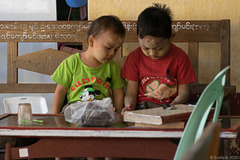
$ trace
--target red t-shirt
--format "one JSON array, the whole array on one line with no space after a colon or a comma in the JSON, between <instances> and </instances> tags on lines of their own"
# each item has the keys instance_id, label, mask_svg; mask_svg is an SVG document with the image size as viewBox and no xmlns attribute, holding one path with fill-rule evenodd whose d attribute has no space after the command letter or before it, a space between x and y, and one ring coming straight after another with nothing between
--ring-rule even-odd
<instances>
[{"instance_id":1,"label":"red t-shirt","mask_svg":"<svg viewBox=\"0 0 240 160\"><path fill-rule=\"evenodd\" d=\"M140 103L146 101L150 101L159 104L167 103L171 103L177 95L177 91L168 98L161 101L157 99L144 96L144 94L152 91L162 84L163 84L169 87L169 89L177 88L177 85L192 83L197 80L191 64L190 60L188 56L182 49L171 43L169 51L162 57L158 59L153 59L145 55L140 47L135 50L129 54L124 64L122 72L122 77L128 80L137 81L139 85L139 91L138 102Z\"/></svg>"}]
</instances>

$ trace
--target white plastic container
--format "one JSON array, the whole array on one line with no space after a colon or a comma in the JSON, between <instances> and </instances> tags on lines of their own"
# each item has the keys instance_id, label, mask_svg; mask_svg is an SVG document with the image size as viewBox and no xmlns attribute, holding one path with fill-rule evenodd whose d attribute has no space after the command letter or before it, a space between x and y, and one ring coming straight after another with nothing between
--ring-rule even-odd
<instances>
[{"instance_id":1,"label":"white plastic container","mask_svg":"<svg viewBox=\"0 0 240 160\"><path fill-rule=\"evenodd\" d=\"M4 98L3 101L4 105L5 113L18 113L18 105L21 103L30 103L31 105L33 115L34 114L47 114L48 112L48 107L46 101L47 100L43 97L35 96L29 96L25 97L18 97Z\"/></svg>"}]
</instances>

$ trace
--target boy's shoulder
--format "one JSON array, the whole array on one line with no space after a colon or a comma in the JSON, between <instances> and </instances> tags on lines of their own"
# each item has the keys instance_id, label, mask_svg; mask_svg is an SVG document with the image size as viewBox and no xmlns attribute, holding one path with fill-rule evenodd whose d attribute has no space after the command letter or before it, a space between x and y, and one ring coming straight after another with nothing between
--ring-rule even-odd
<instances>
[{"instance_id":1,"label":"boy's shoulder","mask_svg":"<svg viewBox=\"0 0 240 160\"><path fill-rule=\"evenodd\" d=\"M75 63L79 61L80 59L80 57L79 53L77 53L70 55L70 56L63 60L63 62L68 63Z\"/></svg>"},{"instance_id":2,"label":"boy's shoulder","mask_svg":"<svg viewBox=\"0 0 240 160\"><path fill-rule=\"evenodd\" d=\"M67 58L77 59L75 58L80 58L80 56L78 52L76 53L71 55Z\"/></svg>"},{"instance_id":3,"label":"boy's shoulder","mask_svg":"<svg viewBox=\"0 0 240 160\"><path fill-rule=\"evenodd\" d=\"M108 61L105 65L109 65L111 67L120 67L120 64L114 60L112 60Z\"/></svg>"},{"instance_id":4,"label":"boy's shoulder","mask_svg":"<svg viewBox=\"0 0 240 160\"><path fill-rule=\"evenodd\" d=\"M65 59L63 60L69 60L78 59L76 58L80 57L78 52L70 55Z\"/></svg>"}]
</instances>

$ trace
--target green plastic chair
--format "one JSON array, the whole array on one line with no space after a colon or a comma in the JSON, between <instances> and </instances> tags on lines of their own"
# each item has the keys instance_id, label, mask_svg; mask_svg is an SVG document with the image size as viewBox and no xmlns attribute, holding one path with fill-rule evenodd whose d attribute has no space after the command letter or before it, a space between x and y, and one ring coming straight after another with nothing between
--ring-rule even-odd
<instances>
[{"instance_id":1,"label":"green plastic chair","mask_svg":"<svg viewBox=\"0 0 240 160\"><path fill-rule=\"evenodd\" d=\"M220 136L219 138L221 128L219 123L209 123L205 128L202 135L200 136L199 140L190 147L184 156L181 160L204 160L215 159L217 158L213 158L218 156L219 142Z\"/></svg>"},{"instance_id":2,"label":"green plastic chair","mask_svg":"<svg viewBox=\"0 0 240 160\"><path fill-rule=\"evenodd\" d=\"M212 123L217 123L224 95L224 89L226 78L226 73L229 69L230 67L228 66L218 73L212 82L210 82L204 90L199 99L197 103L195 108L190 116L186 126L184 130L183 135L179 143L177 150L175 154L174 160L181 160L181 159L186 153L189 148L199 139L202 134L204 128L209 114L212 107L215 103L215 109L212 121L214 122Z\"/></svg>"}]
</instances>

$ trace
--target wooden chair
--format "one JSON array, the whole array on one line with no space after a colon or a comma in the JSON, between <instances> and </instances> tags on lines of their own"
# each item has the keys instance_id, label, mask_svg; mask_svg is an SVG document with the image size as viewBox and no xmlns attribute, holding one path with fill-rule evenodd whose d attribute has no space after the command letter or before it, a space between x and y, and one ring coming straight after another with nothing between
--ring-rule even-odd
<instances>
[{"instance_id":1,"label":"wooden chair","mask_svg":"<svg viewBox=\"0 0 240 160\"><path fill-rule=\"evenodd\" d=\"M206 128L203 133L199 140L188 149L186 153L181 160L199 160L216 159L213 157L217 157L218 155L219 142L220 130L221 126L217 123L210 123Z\"/></svg>"},{"instance_id":2,"label":"wooden chair","mask_svg":"<svg viewBox=\"0 0 240 160\"><path fill-rule=\"evenodd\" d=\"M183 135L180 141L175 155L174 160L180 160L186 153L186 152L190 147L192 145L199 139L202 133L210 111L213 106L214 105L215 105L215 109L212 122L217 123L224 95L224 88L226 80L226 74L230 67L225 67L222 71L218 73L214 79L206 88L203 92L197 103L195 108L189 118L185 128L184 131Z\"/></svg>"}]
</instances>

